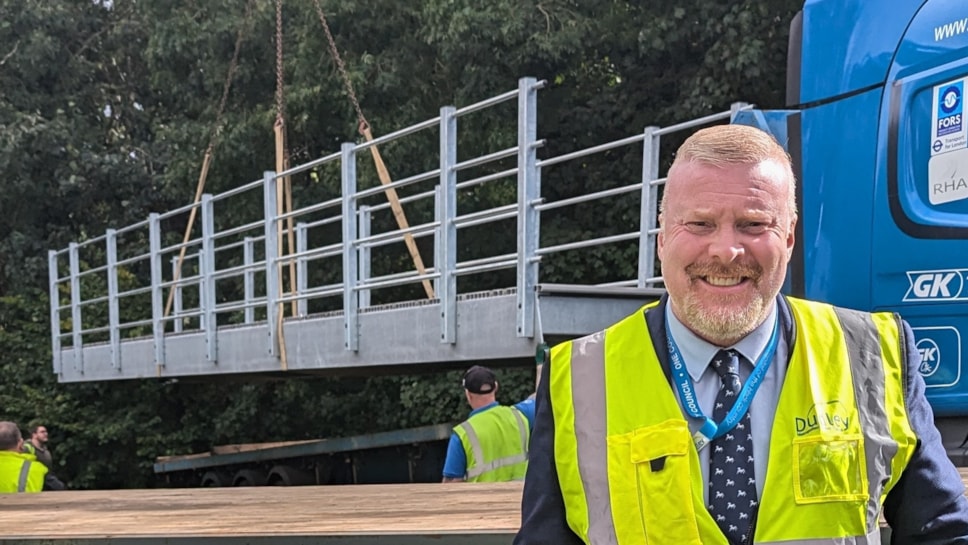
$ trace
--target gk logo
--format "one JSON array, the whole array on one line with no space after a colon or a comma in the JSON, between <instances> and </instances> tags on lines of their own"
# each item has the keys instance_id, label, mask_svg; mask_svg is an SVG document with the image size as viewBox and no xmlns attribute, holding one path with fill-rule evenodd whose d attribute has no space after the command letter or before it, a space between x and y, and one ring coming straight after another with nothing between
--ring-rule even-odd
<instances>
[{"instance_id":1,"label":"gk logo","mask_svg":"<svg viewBox=\"0 0 968 545\"><path fill-rule=\"evenodd\" d=\"M902 301L933 300L960 300L965 280L964 269L958 270L949 270L914 272L907 272L909 287Z\"/></svg>"},{"instance_id":2,"label":"gk logo","mask_svg":"<svg viewBox=\"0 0 968 545\"><path fill-rule=\"evenodd\" d=\"M917 341L916 348L921 356L921 360L919 366L919 371L922 376L926 377L930 377L940 368L941 358L940 350L938 344L931 337L926 337Z\"/></svg>"},{"instance_id":3,"label":"gk logo","mask_svg":"<svg viewBox=\"0 0 968 545\"><path fill-rule=\"evenodd\" d=\"M922 274L915 279L913 290L915 295L920 298L935 297L951 297L951 293L948 286L958 273L951 272L949 273L944 273Z\"/></svg>"}]
</instances>

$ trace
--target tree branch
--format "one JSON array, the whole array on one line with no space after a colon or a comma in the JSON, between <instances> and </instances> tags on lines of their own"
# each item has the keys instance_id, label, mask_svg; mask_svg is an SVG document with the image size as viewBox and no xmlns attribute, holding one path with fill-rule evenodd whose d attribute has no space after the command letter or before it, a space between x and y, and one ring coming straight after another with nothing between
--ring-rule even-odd
<instances>
[{"instance_id":1,"label":"tree branch","mask_svg":"<svg viewBox=\"0 0 968 545\"><path fill-rule=\"evenodd\" d=\"M20 41L18 40L15 44L12 50L5 55L1 60L0 58L0 66L2 66L6 63L9 58L13 56L16 52L18 50Z\"/></svg>"}]
</instances>

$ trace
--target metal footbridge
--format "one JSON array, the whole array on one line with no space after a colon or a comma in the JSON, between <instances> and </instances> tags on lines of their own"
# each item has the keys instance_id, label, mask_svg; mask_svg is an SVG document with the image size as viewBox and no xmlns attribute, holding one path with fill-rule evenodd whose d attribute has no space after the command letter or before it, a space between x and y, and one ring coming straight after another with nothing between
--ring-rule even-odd
<instances>
[{"instance_id":1,"label":"metal footbridge","mask_svg":"<svg viewBox=\"0 0 968 545\"><path fill-rule=\"evenodd\" d=\"M713 123L728 122L750 107L737 103L729 111L667 127L649 126L625 138L549 157L541 157L550 144L537 136L537 99L544 82L524 77L517 89L465 107L442 107L439 116L364 143L344 143L339 151L280 172L265 172L261 178L187 205L49 252L53 370L61 382L241 374L304 374L399 371L487 362L494 365L532 360L539 345L582 335L605 327L663 292L654 253L663 136ZM553 283L549 279L579 279L602 264L601 251L615 245L629 256L626 270L609 271L607 281L594 284ZM628 211L603 233L567 229L568 222L618 206ZM567 170L589 173L583 190L564 195L554 190L557 175ZM380 150L391 167L413 172L381 183L370 156ZM490 127L498 148L484 150L479 127ZM608 180L595 176L595 165L609 164ZM555 237L541 236L543 227Z\"/></svg>"}]
</instances>

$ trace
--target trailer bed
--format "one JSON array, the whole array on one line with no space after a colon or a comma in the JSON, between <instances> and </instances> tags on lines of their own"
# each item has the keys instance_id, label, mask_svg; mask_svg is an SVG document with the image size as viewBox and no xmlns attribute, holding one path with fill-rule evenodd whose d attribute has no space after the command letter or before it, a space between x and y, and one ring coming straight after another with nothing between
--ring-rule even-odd
<instances>
[{"instance_id":1,"label":"trailer bed","mask_svg":"<svg viewBox=\"0 0 968 545\"><path fill-rule=\"evenodd\" d=\"M40 494L4 495L0 511L0 545L90 545L107 542L114 545L508 545L519 527L522 482L510 483L470 484L461 483L429 484L174 489L45 492ZM968 483L968 468L960 468L962 479ZM882 536L890 535L885 527Z\"/></svg>"},{"instance_id":2,"label":"trailer bed","mask_svg":"<svg viewBox=\"0 0 968 545\"><path fill-rule=\"evenodd\" d=\"M507 545L519 526L522 483L466 484L430 484L126 490L48 492L37 494L4 495L0 509L0 543L11 545L91 544L96 543L151 545L199 544L296 545L327 544L368 545L372 544L429 545Z\"/></svg>"}]
</instances>

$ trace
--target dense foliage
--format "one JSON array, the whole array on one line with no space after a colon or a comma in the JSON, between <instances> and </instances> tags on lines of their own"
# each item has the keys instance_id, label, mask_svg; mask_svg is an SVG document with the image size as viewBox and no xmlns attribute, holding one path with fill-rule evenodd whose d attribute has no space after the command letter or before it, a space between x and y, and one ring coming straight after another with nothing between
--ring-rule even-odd
<instances>
[{"instance_id":1,"label":"dense foliage","mask_svg":"<svg viewBox=\"0 0 968 545\"><path fill-rule=\"evenodd\" d=\"M0 0L0 170L4 176L0 219L0 418L26 423L38 418L50 427L59 474L78 488L141 487L154 484L150 467L156 455L205 449L214 444L334 436L459 420L466 411L457 383L459 371L413 376L358 377L249 383L152 381L59 385L50 371L46 251L187 203L193 195L203 153L215 128L215 115L238 32L242 30L242 47L207 187L213 194L254 178L274 162L272 136L276 88L273 2L210 0L29 2ZM782 106L787 28L799 0L638 2L607 0L419 0L322 1L361 104L377 134L435 116L441 104L467 104L515 87L517 78L530 75L551 83L541 96L539 131L556 153L624 137L652 124L662 125L726 109L731 101L743 100L767 107ZM298 0L284 5L285 106L294 163L337 150L340 142L357 138L355 113L335 69L312 1ZM563 282L604 280L633 266L634 257L622 248L566 256L545 267L543 277ZM549 240L610 224L638 213L619 203L605 213L565 217L543 228ZM597 165L560 171L553 187L559 195L575 194L590 180L608 180ZM502 370L503 402L514 401L529 393L534 369ZM481 146L509 136L484 124L477 137ZM571 262L595 263L589 278L573 278ZM402 148L389 158L394 165L423 159ZM607 158L612 165L636 165L639 159L616 154Z\"/></svg>"}]
</instances>

